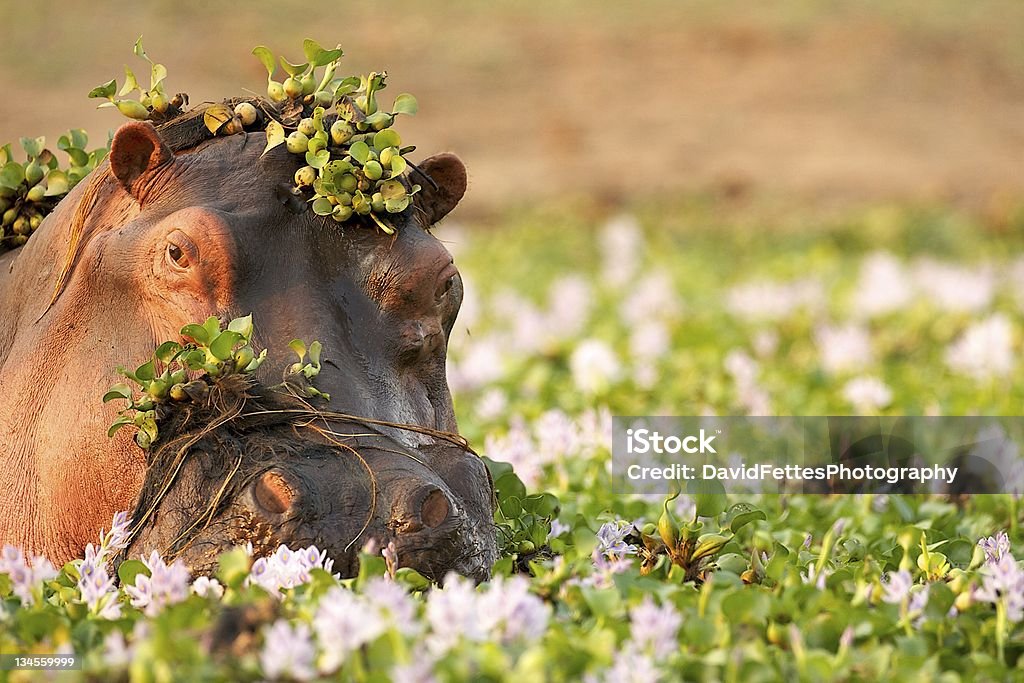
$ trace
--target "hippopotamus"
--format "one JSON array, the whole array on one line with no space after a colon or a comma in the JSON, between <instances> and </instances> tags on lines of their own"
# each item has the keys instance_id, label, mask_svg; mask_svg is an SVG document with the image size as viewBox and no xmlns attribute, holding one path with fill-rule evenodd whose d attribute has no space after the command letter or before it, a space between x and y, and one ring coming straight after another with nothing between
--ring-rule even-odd
<instances>
[{"instance_id":1,"label":"hippopotamus","mask_svg":"<svg viewBox=\"0 0 1024 683\"><path fill-rule=\"evenodd\" d=\"M458 499L461 481L482 487L485 499L492 496L487 468L476 455L443 442L444 459L422 457L440 444L436 434L456 434L457 426L445 372L447 341L462 300L462 281L451 255L429 229L458 205L467 188L467 173L460 159L449 153L430 156L415 167L423 189L404 213L392 216L393 236L369 227L342 225L315 215L289 189L300 160L280 146L265 152L265 136L259 131L211 138L199 110L156 127L148 122L130 122L116 130L108 159L61 201L25 246L0 257L0 539L61 563L79 556L116 512L135 508L147 478L147 454L134 443L129 429L107 438L117 407L98 400L118 378L114 369L147 360L158 343L179 338L181 326L215 315L224 320L254 312L253 346L269 352L255 379L277 385L294 357L287 345L294 338L321 341L325 355L316 387L331 397L326 410L380 422L375 447L406 464L415 454L426 466L405 471L410 480L389 494L391 508L407 516L448 514L435 528L463 528L475 507ZM306 505L312 499L334 511L348 509L352 469L332 464L311 480L300 466L280 466L281 478ZM487 515L472 522L486 530L474 573L495 558L492 519ZM263 506L250 511L278 528L277 539L289 544L290 527ZM328 553L342 552L343 533L301 531L324 540ZM324 452L322 443L292 449L296 454ZM385 528L392 510L376 509ZM430 543L430 533L418 531L418 543ZM311 486L288 480L294 474ZM413 496L437 490L421 501ZM335 513L321 523L337 523Z\"/></svg>"},{"instance_id":2,"label":"hippopotamus","mask_svg":"<svg viewBox=\"0 0 1024 683\"><path fill-rule=\"evenodd\" d=\"M235 374L209 382L210 388L199 401L161 405L161 436L148 451L146 479L131 517L138 523L120 559L147 555L155 548L166 558L182 559L196 573L215 571L220 553L235 546L250 546L257 557L274 551L285 539L291 548L330 548L334 571L350 577L358 572L358 553L367 546L392 549L400 566L413 567L429 579L440 582L450 570L482 581L494 560L491 489L485 472L463 466L466 444L454 435L412 450L379 431L379 424L332 412L305 400L300 392L256 386L251 378Z\"/></svg>"}]
</instances>

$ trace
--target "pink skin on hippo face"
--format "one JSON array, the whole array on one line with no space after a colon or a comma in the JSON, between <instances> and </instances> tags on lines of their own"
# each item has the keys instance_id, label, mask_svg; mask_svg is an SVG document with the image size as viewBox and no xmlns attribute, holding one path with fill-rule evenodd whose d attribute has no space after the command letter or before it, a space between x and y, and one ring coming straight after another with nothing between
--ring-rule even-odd
<instances>
[{"instance_id":1,"label":"pink skin on hippo face","mask_svg":"<svg viewBox=\"0 0 1024 683\"><path fill-rule=\"evenodd\" d=\"M105 435L117 409L97 400L117 378L112 368L145 360L158 342L176 338L181 325L215 315L225 317L255 313L255 344L270 351L259 378L275 385L292 358L286 343L297 337L324 343L324 364L316 386L331 395L330 410L454 433L456 425L445 373L447 338L461 303L462 283L447 249L426 230L455 207L466 189L466 171L457 157L446 154L429 158L419 166L433 182L413 177L424 189L408 212L396 217L396 236L352 225L342 227L309 211L297 213L294 199L283 193L300 161L279 147L262 156L264 135L250 133L203 141L195 122L175 120L157 132L148 124L128 123L116 133L109 164L99 168L64 200L25 247L0 257L0 428L0 542L16 544L60 562L79 556L116 511L133 509L146 477L146 458L126 430L110 441ZM382 428L403 449L424 449L434 440L416 431ZM69 243L77 244L68 269Z\"/></svg>"}]
</instances>

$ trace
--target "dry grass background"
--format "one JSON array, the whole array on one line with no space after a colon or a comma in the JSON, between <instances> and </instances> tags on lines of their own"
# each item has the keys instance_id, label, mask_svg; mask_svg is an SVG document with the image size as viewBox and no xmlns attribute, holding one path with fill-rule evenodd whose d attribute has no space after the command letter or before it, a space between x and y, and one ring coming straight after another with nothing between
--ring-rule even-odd
<instances>
[{"instance_id":1,"label":"dry grass background","mask_svg":"<svg viewBox=\"0 0 1024 683\"><path fill-rule=\"evenodd\" d=\"M333 3L250 0L242 4L186 0L135 2L12 3L0 5L0 88L7 95L0 120L0 141L84 126L96 139L121 121L110 111L95 111L84 94L132 62L131 43L142 33L149 54L169 67L169 88L189 92L194 103L264 88L264 72L249 50L260 42L297 60L303 36L344 45L350 72L385 68L392 74L389 92L411 91L420 98L421 114L400 124L404 137L420 145L419 155L448 148L461 154L471 170L472 186L463 214L569 195L602 205L631 200L670 200L680 194L712 192L732 197L781 196L816 206L885 200L943 202L983 209L1024 198L1024 4L1018 0L818 2L572 2Z\"/></svg>"}]
</instances>

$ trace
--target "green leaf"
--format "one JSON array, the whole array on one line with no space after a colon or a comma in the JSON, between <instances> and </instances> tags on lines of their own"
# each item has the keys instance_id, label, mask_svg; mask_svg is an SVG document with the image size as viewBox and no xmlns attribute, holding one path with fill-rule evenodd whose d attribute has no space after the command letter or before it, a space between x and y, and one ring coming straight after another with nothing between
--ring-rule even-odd
<instances>
[{"instance_id":1,"label":"green leaf","mask_svg":"<svg viewBox=\"0 0 1024 683\"><path fill-rule=\"evenodd\" d=\"M73 166L84 167L88 165L89 161L89 155L82 149L74 147L69 147L64 150L69 157Z\"/></svg>"},{"instance_id":2,"label":"green leaf","mask_svg":"<svg viewBox=\"0 0 1024 683\"><path fill-rule=\"evenodd\" d=\"M322 344L318 341L313 341L309 347L309 355L311 364L318 367L320 366L320 361L322 349Z\"/></svg>"},{"instance_id":3,"label":"green leaf","mask_svg":"<svg viewBox=\"0 0 1024 683\"><path fill-rule=\"evenodd\" d=\"M402 93L397 96L392 107L392 113L397 114L415 115L418 111L418 103L416 99L413 95L406 93Z\"/></svg>"},{"instance_id":4,"label":"green leaf","mask_svg":"<svg viewBox=\"0 0 1024 683\"><path fill-rule=\"evenodd\" d=\"M134 586L136 581L136 577L140 575L150 576L150 572L146 565L140 560L126 560L118 566L117 573L122 585L127 586Z\"/></svg>"},{"instance_id":5,"label":"green leaf","mask_svg":"<svg viewBox=\"0 0 1024 683\"><path fill-rule=\"evenodd\" d=\"M297 354L300 364L305 357L307 351L305 343L300 339L294 339L287 345Z\"/></svg>"},{"instance_id":6,"label":"green leaf","mask_svg":"<svg viewBox=\"0 0 1024 683\"><path fill-rule=\"evenodd\" d=\"M226 123L232 119L234 115L232 110L226 105L222 104L216 104L211 106L204 111L204 123L209 131L215 135Z\"/></svg>"},{"instance_id":7,"label":"green leaf","mask_svg":"<svg viewBox=\"0 0 1024 683\"><path fill-rule=\"evenodd\" d=\"M379 152L389 147L400 147L401 143L401 139L398 133L394 129L388 128L376 133L373 138L373 145L375 150Z\"/></svg>"},{"instance_id":8,"label":"green leaf","mask_svg":"<svg viewBox=\"0 0 1024 683\"><path fill-rule=\"evenodd\" d=\"M714 517L724 511L727 504L727 499L724 488L721 482L714 480L692 480L687 482L687 493L693 497L696 505L696 514L700 517Z\"/></svg>"},{"instance_id":9,"label":"green leaf","mask_svg":"<svg viewBox=\"0 0 1024 683\"><path fill-rule=\"evenodd\" d=\"M71 146L82 150L86 149L88 142L88 134L82 129L73 129L69 131L71 142Z\"/></svg>"},{"instance_id":10,"label":"green leaf","mask_svg":"<svg viewBox=\"0 0 1024 683\"><path fill-rule=\"evenodd\" d=\"M744 526L754 521L764 521L768 518L764 512L746 503L737 503L730 508L727 517L729 520L729 529L734 533Z\"/></svg>"},{"instance_id":11,"label":"green leaf","mask_svg":"<svg viewBox=\"0 0 1024 683\"><path fill-rule=\"evenodd\" d=\"M306 163L310 166L317 169L323 168L330 160L330 151L323 149L315 153L316 154L307 151L305 157Z\"/></svg>"},{"instance_id":12,"label":"green leaf","mask_svg":"<svg viewBox=\"0 0 1024 683\"><path fill-rule=\"evenodd\" d=\"M332 214L334 210L334 205L325 197L317 197L312 203L312 209L315 214L319 216L327 216Z\"/></svg>"},{"instance_id":13,"label":"green leaf","mask_svg":"<svg viewBox=\"0 0 1024 683\"><path fill-rule=\"evenodd\" d=\"M143 37L140 35L134 45L133 51L135 55L144 59L148 61L151 61L145 51L142 44Z\"/></svg>"},{"instance_id":14,"label":"green leaf","mask_svg":"<svg viewBox=\"0 0 1024 683\"><path fill-rule=\"evenodd\" d=\"M113 97L117 91L116 79L112 79L106 83L96 87L91 90L88 95L89 98L104 98L109 99Z\"/></svg>"},{"instance_id":15,"label":"green leaf","mask_svg":"<svg viewBox=\"0 0 1024 683\"><path fill-rule=\"evenodd\" d=\"M365 142L359 141L352 144L349 149L349 155L361 164L364 164L369 158L369 154L370 150L368 146Z\"/></svg>"},{"instance_id":16,"label":"green leaf","mask_svg":"<svg viewBox=\"0 0 1024 683\"><path fill-rule=\"evenodd\" d=\"M151 381L155 378L155 365L152 359L137 368L134 373L135 377L144 382Z\"/></svg>"},{"instance_id":17,"label":"green leaf","mask_svg":"<svg viewBox=\"0 0 1024 683\"><path fill-rule=\"evenodd\" d=\"M113 103L122 115L137 120L147 120L149 116L149 110L139 102L132 100L118 100Z\"/></svg>"},{"instance_id":18,"label":"green leaf","mask_svg":"<svg viewBox=\"0 0 1024 683\"><path fill-rule=\"evenodd\" d=\"M270 121L266 127L266 133L267 143L261 155L262 156L275 147L285 142L286 134L283 126L278 121Z\"/></svg>"},{"instance_id":19,"label":"green leaf","mask_svg":"<svg viewBox=\"0 0 1024 683\"><path fill-rule=\"evenodd\" d=\"M117 418L110 426L107 433L108 438L112 437L123 427L127 425L133 424L133 418L122 415Z\"/></svg>"},{"instance_id":20,"label":"green leaf","mask_svg":"<svg viewBox=\"0 0 1024 683\"><path fill-rule=\"evenodd\" d=\"M154 92L158 87L167 76L167 70L165 66L161 64L154 64L151 68L151 81L150 90Z\"/></svg>"},{"instance_id":21,"label":"green leaf","mask_svg":"<svg viewBox=\"0 0 1024 683\"><path fill-rule=\"evenodd\" d=\"M0 186L12 189L18 189L25 180L25 173L22 164L15 162L8 162L0 171Z\"/></svg>"},{"instance_id":22,"label":"green leaf","mask_svg":"<svg viewBox=\"0 0 1024 683\"><path fill-rule=\"evenodd\" d=\"M169 363L173 359L175 355L181 351L182 347L180 344L174 341L166 341L157 347L154 353L154 356L163 363Z\"/></svg>"},{"instance_id":23,"label":"green leaf","mask_svg":"<svg viewBox=\"0 0 1024 683\"><path fill-rule=\"evenodd\" d=\"M210 316L204 321L203 326L207 332L211 344L213 340L221 330L221 323L218 317L214 316Z\"/></svg>"},{"instance_id":24,"label":"green leaf","mask_svg":"<svg viewBox=\"0 0 1024 683\"><path fill-rule=\"evenodd\" d=\"M391 163L391 177L395 178L401 175L407 169L407 162L401 155L392 156Z\"/></svg>"},{"instance_id":25,"label":"green leaf","mask_svg":"<svg viewBox=\"0 0 1024 683\"><path fill-rule=\"evenodd\" d=\"M240 334L242 338L248 341L251 337L253 330L252 314L250 313L249 315L231 320L228 325L228 330L236 332Z\"/></svg>"},{"instance_id":26,"label":"green leaf","mask_svg":"<svg viewBox=\"0 0 1024 683\"><path fill-rule=\"evenodd\" d=\"M210 343L209 347L211 354L219 360L225 361L233 356L235 345L243 338L241 334L232 330L227 330L222 332Z\"/></svg>"},{"instance_id":27,"label":"green leaf","mask_svg":"<svg viewBox=\"0 0 1024 683\"><path fill-rule=\"evenodd\" d=\"M299 64L293 64L280 55L279 59L282 67L289 75L294 77L304 73L309 66L308 62Z\"/></svg>"},{"instance_id":28,"label":"green leaf","mask_svg":"<svg viewBox=\"0 0 1024 683\"><path fill-rule=\"evenodd\" d=\"M133 71L126 66L125 69L125 83L118 92L118 96L123 97L136 90L141 90Z\"/></svg>"},{"instance_id":29,"label":"green leaf","mask_svg":"<svg viewBox=\"0 0 1024 683\"><path fill-rule=\"evenodd\" d=\"M26 138L22 137L20 142L28 157L33 158L39 157L42 152L45 145L45 137L31 138Z\"/></svg>"},{"instance_id":30,"label":"green leaf","mask_svg":"<svg viewBox=\"0 0 1024 683\"><path fill-rule=\"evenodd\" d=\"M276 61L271 51L264 46L256 46L251 53L259 59L266 69L268 73L268 78L271 77L276 69L277 65Z\"/></svg>"},{"instance_id":31,"label":"green leaf","mask_svg":"<svg viewBox=\"0 0 1024 683\"><path fill-rule=\"evenodd\" d=\"M46 174L46 181L47 187L45 192L45 196L50 197L57 196L61 196L67 193L70 188L67 176L63 171L57 170L53 170Z\"/></svg>"},{"instance_id":32,"label":"green leaf","mask_svg":"<svg viewBox=\"0 0 1024 683\"><path fill-rule=\"evenodd\" d=\"M180 334L182 337L194 340L198 344L205 346L209 344L210 336L207 330L202 325L194 324L189 324L180 329Z\"/></svg>"},{"instance_id":33,"label":"green leaf","mask_svg":"<svg viewBox=\"0 0 1024 683\"><path fill-rule=\"evenodd\" d=\"M114 400L122 399L131 401L132 395L132 390L127 384L114 384L103 397L102 401L105 403Z\"/></svg>"}]
</instances>

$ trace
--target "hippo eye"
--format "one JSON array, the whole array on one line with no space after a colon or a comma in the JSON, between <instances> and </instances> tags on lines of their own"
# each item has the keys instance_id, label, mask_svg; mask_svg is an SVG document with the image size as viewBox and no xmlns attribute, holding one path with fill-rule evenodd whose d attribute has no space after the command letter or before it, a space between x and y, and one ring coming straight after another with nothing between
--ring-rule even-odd
<instances>
[{"instance_id":1,"label":"hippo eye","mask_svg":"<svg viewBox=\"0 0 1024 683\"><path fill-rule=\"evenodd\" d=\"M181 247L173 243L169 243L166 250L167 257L173 265L182 269L187 268L190 264L189 258Z\"/></svg>"},{"instance_id":2,"label":"hippo eye","mask_svg":"<svg viewBox=\"0 0 1024 683\"><path fill-rule=\"evenodd\" d=\"M441 283L436 293L436 297L439 301L451 291L455 284L456 279L456 275L453 274Z\"/></svg>"}]
</instances>

